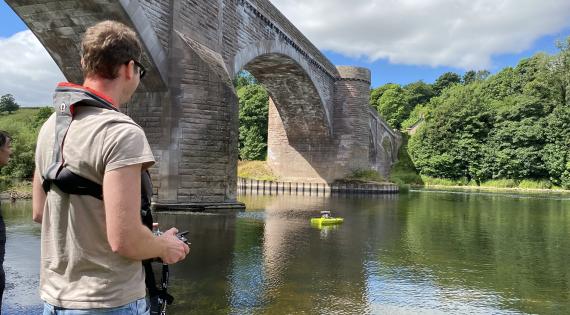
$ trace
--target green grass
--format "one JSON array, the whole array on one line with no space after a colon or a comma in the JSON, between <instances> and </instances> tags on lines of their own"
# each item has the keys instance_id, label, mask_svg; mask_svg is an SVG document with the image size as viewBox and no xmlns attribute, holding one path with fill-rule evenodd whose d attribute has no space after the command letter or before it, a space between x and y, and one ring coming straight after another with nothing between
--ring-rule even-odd
<instances>
[{"instance_id":1,"label":"green grass","mask_svg":"<svg viewBox=\"0 0 570 315\"><path fill-rule=\"evenodd\" d=\"M469 182L465 179L457 179L457 180L442 178L436 178L423 175L421 177L424 186L473 186L474 184Z\"/></svg>"},{"instance_id":2,"label":"green grass","mask_svg":"<svg viewBox=\"0 0 570 315\"><path fill-rule=\"evenodd\" d=\"M9 114L7 112L1 113L0 114L0 124L4 121L13 119L15 120L19 120L21 121L26 119L29 118L33 119L33 115L34 117L40 109L41 108L35 107L21 107L20 109Z\"/></svg>"},{"instance_id":3,"label":"green grass","mask_svg":"<svg viewBox=\"0 0 570 315\"><path fill-rule=\"evenodd\" d=\"M455 180L436 178L422 176L425 187L433 186L448 187L463 187L466 189L477 189L479 188L491 190L518 190L522 191L527 190L547 190L563 192L570 192L570 191L554 185L548 179L536 180L526 180L500 179L483 182L478 185L473 181L469 182L465 179Z\"/></svg>"},{"instance_id":4,"label":"green grass","mask_svg":"<svg viewBox=\"0 0 570 315\"><path fill-rule=\"evenodd\" d=\"M238 161L238 177L259 180L274 181L278 181L278 176L275 175L265 161Z\"/></svg>"},{"instance_id":5,"label":"green grass","mask_svg":"<svg viewBox=\"0 0 570 315\"><path fill-rule=\"evenodd\" d=\"M553 188L553 184L549 180L543 179L545 180L522 180L518 185L519 188L524 189L551 189Z\"/></svg>"},{"instance_id":6,"label":"green grass","mask_svg":"<svg viewBox=\"0 0 570 315\"><path fill-rule=\"evenodd\" d=\"M484 187L506 188L517 188L518 186L518 182L514 180L510 179L499 179L495 180L491 180L484 182L481 183L481 186Z\"/></svg>"}]
</instances>

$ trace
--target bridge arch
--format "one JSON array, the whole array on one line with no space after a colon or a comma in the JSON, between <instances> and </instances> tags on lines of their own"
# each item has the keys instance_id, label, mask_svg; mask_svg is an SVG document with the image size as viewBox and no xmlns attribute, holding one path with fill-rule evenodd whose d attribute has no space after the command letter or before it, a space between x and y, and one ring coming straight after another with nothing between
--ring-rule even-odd
<instances>
[{"instance_id":1,"label":"bridge arch","mask_svg":"<svg viewBox=\"0 0 570 315\"><path fill-rule=\"evenodd\" d=\"M278 111L288 137L292 139L314 137L327 137L332 135L332 123L329 108L332 98L328 95L324 95L323 89L318 89L313 78L314 75L306 59L289 46L275 40L263 40L254 45L248 46L237 53L234 58L234 63L231 69L231 77L235 77L241 70L247 70L266 88Z\"/></svg>"},{"instance_id":2,"label":"bridge arch","mask_svg":"<svg viewBox=\"0 0 570 315\"><path fill-rule=\"evenodd\" d=\"M143 62L149 69L149 76L141 84L141 90L148 91L166 91L168 76L167 54L160 43L157 35L138 1L122 0L116 2L96 3L89 1L74 0L63 3L56 1L39 4L31 4L27 1L6 1L27 25L52 57L63 73L67 80L76 83L82 83L82 74L80 64L80 48L81 38L86 29L99 21L110 19L119 21L134 28L137 32L144 48Z\"/></svg>"}]
</instances>

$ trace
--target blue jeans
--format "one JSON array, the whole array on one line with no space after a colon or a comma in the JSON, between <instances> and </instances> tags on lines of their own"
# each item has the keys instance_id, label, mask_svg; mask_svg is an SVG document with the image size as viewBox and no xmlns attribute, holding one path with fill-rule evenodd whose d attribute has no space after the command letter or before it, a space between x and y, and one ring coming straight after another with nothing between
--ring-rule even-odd
<instances>
[{"instance_id":1,"label":"blue jeans","mask_svg":"<svg viewBox=\"0 0 570 315\"><path fill-rule=\"evenodd\" d=\"M44 308L43 315L96 315L100 314L105 315L149 315L150 311L145 298L143 298L128 304L121 306L113 308L84 309L66 309L54 306L46 302L44 304Z\"/></svg>"}]
</instances>

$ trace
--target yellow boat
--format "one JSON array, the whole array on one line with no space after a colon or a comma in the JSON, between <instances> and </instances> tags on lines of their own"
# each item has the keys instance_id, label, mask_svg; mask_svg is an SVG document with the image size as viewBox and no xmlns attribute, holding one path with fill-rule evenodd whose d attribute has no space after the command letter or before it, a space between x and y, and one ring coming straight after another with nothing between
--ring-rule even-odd
<instances>
[{"instance_id":1,"label":"yellow boat","mask_svg":"<svg viewBox=\"0 0 570 315\"><path fill-rule=\"evenodd\" d=\"M321 225L331 225L343 223L344 218L335 218L331 217L327 218L319 217L321 218L311 218L311 222L312 224Z\"/></svg>"},{"instance_id":2,"label":"yellow boat","mask_svg":"<svg viewBox=\"0 0 570 315\"><path fill-rule=\"evenodd\" d=\"M317 218L311 218L311 224L318 225L333 225L343 223L344 219L342 218L338 218L332 217L330 216L331 212L329 211L321 211L321 217Z\"/></svg>"}]
</instances>

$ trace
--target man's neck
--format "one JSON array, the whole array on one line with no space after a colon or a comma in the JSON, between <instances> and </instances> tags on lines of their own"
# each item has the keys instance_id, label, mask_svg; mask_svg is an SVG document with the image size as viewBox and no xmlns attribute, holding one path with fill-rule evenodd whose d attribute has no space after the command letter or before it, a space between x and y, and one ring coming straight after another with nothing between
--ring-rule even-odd
<instances>
[{"instance_id":1,"label":"man's neck","mask_svg":"<svg viewBox=\"0 0 570 315\"><path fill-rule=\"evenodd\" d=\"M115 82L111 80L95 77L89 77L84 80L83 86L92 89L105 95L109 97L114 101L113 105L118 108L119 108L122 102L121 97L121 92L119 89L120 85Z\"/></svg>"}]
</instances>

